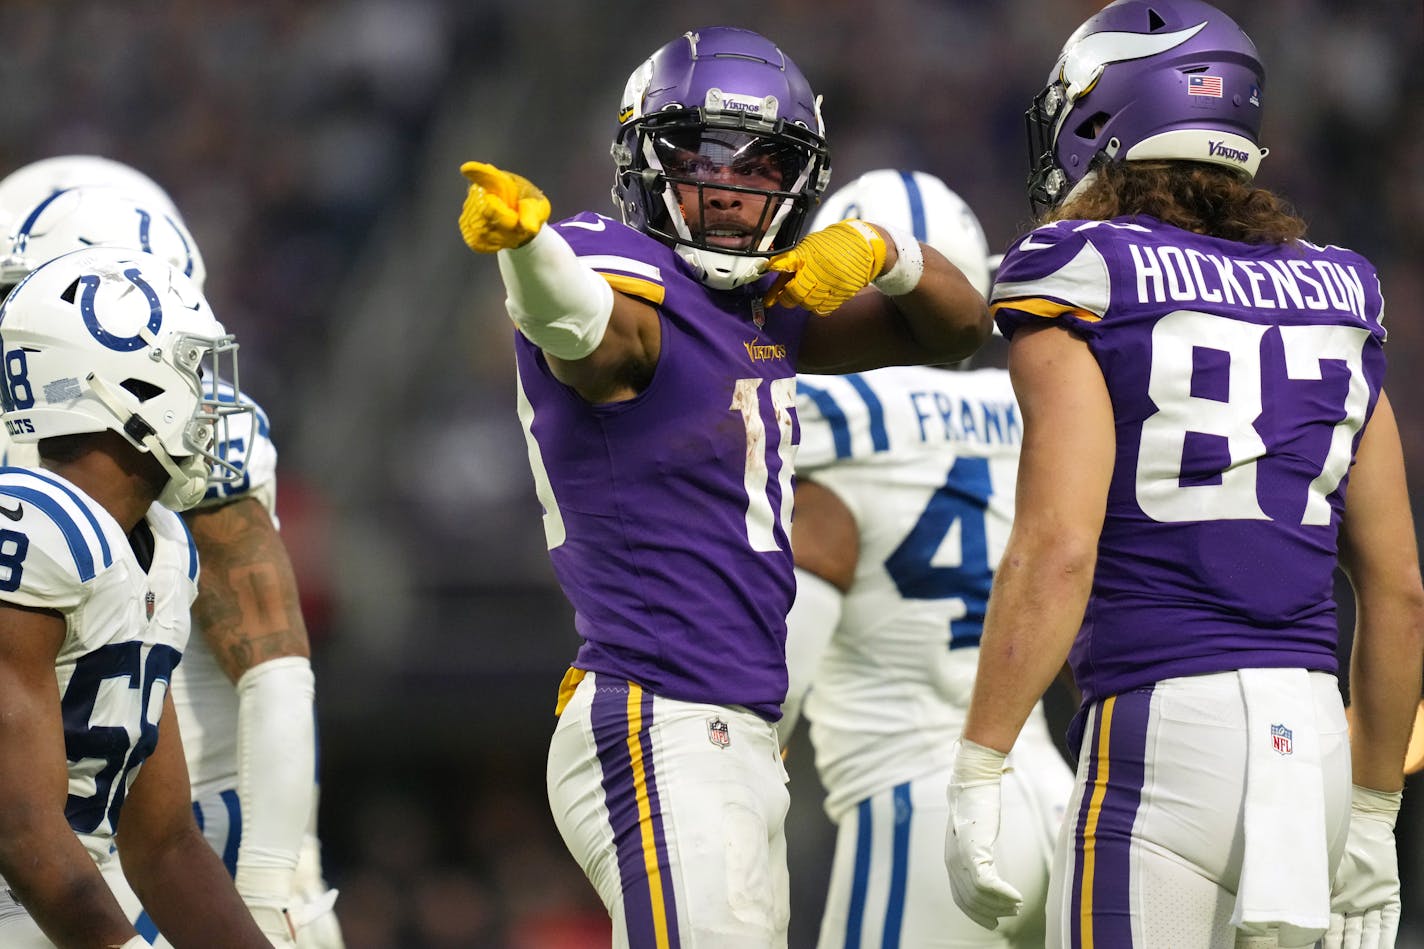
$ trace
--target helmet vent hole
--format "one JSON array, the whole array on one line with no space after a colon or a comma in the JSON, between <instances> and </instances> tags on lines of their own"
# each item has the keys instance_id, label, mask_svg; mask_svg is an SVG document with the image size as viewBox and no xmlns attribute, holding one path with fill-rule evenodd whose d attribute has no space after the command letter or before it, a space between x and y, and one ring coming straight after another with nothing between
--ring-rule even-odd
<instances>
[{"instance_id":1,"label":"helmet vent hole","mask_svg":"<svg viewBox=\"0 0 1424 949\"><path fill-rule=\"evenodd\" d=\"M80 281L77 277L61 294L61 299L67 303L74 304Z\"/></svg>"},{"instance_id":2,"label":"helmet vent hole","mask_svg":"<svg viewBox=\"0 0 1424 949\"><path fill-rule=\"evenodd\" d=\"M131 378L121 383L121 387L136 397L141 404L162 394L164 390L158 386L145 380Z\"/></svg>"},{"instance_id":3,"label":"helmet vent hole","mask_svg":"<svg viewBox=\"0 0 1424 949\"><path fill-rule=\"evenodd\" d=\"M1086 118L1074 129L1074 134L1083 140L1090 141L1096 138L1108 122L1110 115L1105 112L1097 112Z\"/></svg>"},{"instance_id":4,"label":"helmet vent hole","mask_svg":"<svg viewBox=\"0 0 1424 949\"><path fill-rule=\"evenodd\" d=\"M1164 19L1153 9L1149 8L1148 12L1149 18L1149 26L1148 31L1153 32L1165 27L1166 23Z\"/></svg>"}]
</instances>

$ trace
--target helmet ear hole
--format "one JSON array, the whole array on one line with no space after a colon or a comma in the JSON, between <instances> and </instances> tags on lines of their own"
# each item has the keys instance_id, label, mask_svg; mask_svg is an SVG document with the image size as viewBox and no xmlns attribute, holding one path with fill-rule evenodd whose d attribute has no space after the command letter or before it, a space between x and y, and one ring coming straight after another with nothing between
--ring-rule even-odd
<instances>
[{"instance_id":1,"label":"helmet ear hole","mask_svg":"<svg viewBox=\"0 0 1424 949\"><path fill-rule=\"evenodd\" d=\"M1165 27L1166 22L1156 10L1149 8L1148 13L1148 32L1154 32Z\"/></svg>"},{"instance_id":2,"label":"helmet ear hole","mask_svg":"<svg viewBox=\"0 0 1424 949\"><path fill-rule=\"evenodd\" d=\"M1078 124L1074 130L1074 135L1086 141L1091 141L1095 139L1105 126L1111 117L1108 113L1100 111L1091 115Z\"/></svg>"},{"instance_id":3,"label":"helmet ear hole","mask_svg":"<svg viewBox=\"0 0 1424 949\"><path fill-rule=\"evenodd\" d=\"M61 300L70 304L74 303L77 295L77 291L81 280L77 277L63 292L60 296Z\"/></svg>"},{"instance_id":4,"label":"helmet ear hole","mask_svg":"<svg viewBox=\"0 0 1424 949\"><path fill-rule=\"evenodd\" d=\"M156 384L145 380L131 378L120 383L120 387L133 394L140 404L163 394L164 390Z\"/></svg>"}]
</instances>

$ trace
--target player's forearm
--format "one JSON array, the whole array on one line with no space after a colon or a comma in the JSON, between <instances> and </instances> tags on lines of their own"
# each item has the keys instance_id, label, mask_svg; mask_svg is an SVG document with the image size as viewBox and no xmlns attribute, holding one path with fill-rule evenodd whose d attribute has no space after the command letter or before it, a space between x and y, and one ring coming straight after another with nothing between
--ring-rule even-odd
<instances>
[{"instance_id":1,"label":"player's forearm","mask_svg":"<svg viewBox=\"0 0 1424 949\"><path fill-rule=\"evenodd\" d=\"M258 928L245 904L241 901L221 861L194 826L192 831L173 835L156 846L139 846L135 839L124 840L120 848L125 874L149 915L175 949L270 949L270 944Z\"/></svg>"},{"instance_id":2,"label":"player's forearm","mask_svg":"<svg viewBox=\"0 0 1424 949\"><path fill-rule=\"evenodd\" d=\"M1351 662L1351 741L1354 784L1382 791L1398 791L1403 785L1403 763L1421 690L1421 658L1424 654L1424 606L1416 595L1403 594L1386 598L1375 595L1361 596L1358 602L1357 628Z\"/></svg>"},{"instance_id":3,"label":"player's forearm","mask_svg":"<svg viewBox=\"0 0 1424 949\"><path fill-rule=\"evenodd\" d=\"M913 291L891 298L906 323L909 334L925 352L924 363L956 363L973 354L990 336L992 325L985 301L957 268L937 252L924 248L924 272Z\"/></svg>"},{"instance_id":4,"label":"player's forearm","mask_svg":"<svg viewBox=\"0 0 1424 949\"><path fill-rule=\"evenodd\" d=\"M517 248L502 250L498 253L499 269L507 291L506 308L512 320L524 336L547 353L563 360L576 361L594 352L601 342L614 306L614 296L610 285L578 257L556 229L545 226L529 243Z\"/></svg>"},{"instance_id":5,"label":"player's forearm","mask_svg":"<svg viewBox=\"0 0 1424 949\"><path fill-rule=\"evenodd\" d=\"M238 789L243 808L244 827L238 858L236 887L245 900L287 902L292 890L292 880L311 813L315 770L314 681L308 660L298 657L289 657L262 663L245 674L238 682Z\"/></svg>"},{"instance_id":6,"label":"player's forearm","mask_svg":"<svg viewBox=\"0 0 1424 949\"><path fill-rule=\"evenodd\" d=\"M1081 622L1091 587L1096 546L1066 540L1058 547L1048 543L1016 546L1012 541L997 572L981 641L978 669L963 735L966 739L1005 753L1010 750L1029 715L1062 668Z\"/></svg>"},{"instance_id":7,"label":"player's forearm","mask_svg":"<svg viewBox=\"0 0 1424 949\"><path fill-rule=\"evenodd\" d=\"M256 498L248 496L219 507L191 511L184 515L200 551L199 594L193 606L194 621L225 674L235 685L248 670L265 661L290 656L310 656L310 646L300 604L299 589L289 555L265 508Z\"/></svg>"},{"instance_id":8,"label":"player's forearm","mask_svg":"<svg viewBox=\"0 0 1424 949\"><path fill-rule=\"evenodd\" d=\"M50 940L58 947L89 947L99 945L120 945L136 934L90 857L66 823L57 820L52 827L38 826L21 827L0 825L0 872L9 888Z\"/></svg>"}]
</instances>

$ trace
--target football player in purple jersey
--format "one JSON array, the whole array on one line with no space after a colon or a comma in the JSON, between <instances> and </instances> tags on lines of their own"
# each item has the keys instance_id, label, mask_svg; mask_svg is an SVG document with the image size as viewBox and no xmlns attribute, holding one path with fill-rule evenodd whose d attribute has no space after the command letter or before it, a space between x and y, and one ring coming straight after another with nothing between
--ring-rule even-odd
<instances>
[{"instance_id":1,"label":"football player in purple jersey","mask_svg":"<svg viewBox=\"0 0 1424 949\"><path fill-rule=\"evenodd\" d=\"M609 908L617 946L785 946L789 911L783 825L788 799L774 724L787 689L784 622L795 590L790 535L797 369L833 372L962 359L988 338L990 326L984 301L956 267L911 236L851 220L800 239L830 173L818 99L797 67L769 39L745 30L715 26L690 32L661 47L630 76L614 141L615 197L622 221L589 211L548 226L549 203L531 183L509 172L473 161L462 168L471 183L460 220L461 235L476 252L497 253L515 333L519 405L552 561L584 642L561 688L547 774L551 806L566 843Z\"/></svg>"},{"instance_id":2,"label":"football player in purple jersey","mask_svg":"<svg viewBox=\"0 0 1424 949\"><path fill-rule=\"evenodd\" d=\"M1019 895L1002 880L993 860L1004 753L1067 655L1084 698L1069 739L1080 748L1075 791L1055 856L1049 900L1049 946L1215 947L1280 945L1393 946L1401 904L1393 827L1401 799L1403 756L1420 690L1424 597L1397 425L1384 388L1382 297L1374 266L1353 251L1304 241L1305 224L1252 178L1262 157L1260 114L1268 94L1256 48L1236 23L1202 0L1117 0L1072 34L1029 116L1032 202L1049 213L1006 252L989 303L1011 345L1010 366L1024 417L1017 515L990 599L974 690L950 785L946 858L956 902L987 927L1018 911ZM1354 727L1348 731L1338 686L1332 573L1338 563L1351 579L1358 605L1351 675Z\"/></svg>"}]
</instances>

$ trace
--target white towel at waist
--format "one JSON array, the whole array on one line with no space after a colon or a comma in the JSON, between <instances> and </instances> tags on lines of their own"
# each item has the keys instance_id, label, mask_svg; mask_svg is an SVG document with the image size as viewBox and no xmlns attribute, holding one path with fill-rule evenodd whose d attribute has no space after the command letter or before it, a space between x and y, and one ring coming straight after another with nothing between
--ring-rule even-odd
<instances>
[{"instance_id":1,"label":"white towel at waist","mask_svg":"<svg viewBox=\"0 0 1424 949\"><path fill-rule=\"evenodd\" d=\"M1302 669L1244 669L1239 672L1245 703L1248 733L1242 869L1231 924L1253 935L1278 926L1280 946L1310 946L1323 934L1329 925L1330 889L1321 747L1309 673Z\"/></svg>"}]
</instances>

